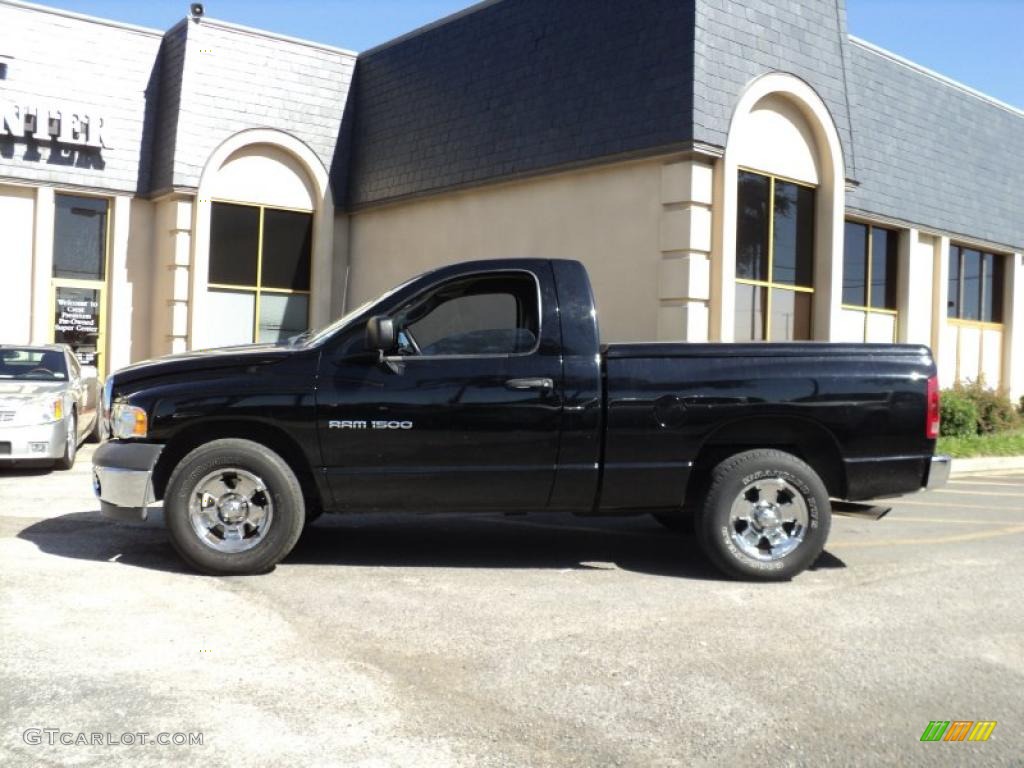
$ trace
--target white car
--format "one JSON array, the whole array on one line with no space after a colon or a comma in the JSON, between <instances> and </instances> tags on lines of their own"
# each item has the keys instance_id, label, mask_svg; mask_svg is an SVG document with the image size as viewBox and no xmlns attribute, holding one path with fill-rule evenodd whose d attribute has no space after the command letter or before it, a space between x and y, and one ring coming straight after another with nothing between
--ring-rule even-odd
<instances>
[{"instance_id":1,"label":"white car","mask_svg":"<svg viewBox=\"0 0 1024 768\"><path fill-rule=\"evenodd\" d=\"M16 461L52 460L59 469L69 469L73 466L79 445L89 436L99 436L98 406L100 388L96 367L82 366L67 345L27 346L0 345L0 465Z\"/></svg>"}]
</instances>

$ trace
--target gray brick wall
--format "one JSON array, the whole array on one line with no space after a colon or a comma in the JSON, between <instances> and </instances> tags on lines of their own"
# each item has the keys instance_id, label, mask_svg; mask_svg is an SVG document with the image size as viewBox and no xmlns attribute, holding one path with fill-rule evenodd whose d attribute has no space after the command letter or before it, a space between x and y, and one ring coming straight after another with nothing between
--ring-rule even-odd
<instances>
[{"instance_id":1,"label":"gray brick wall","mask_svg":"<svg viewBox=\"0 0 1024 768\"><path fill-rule=\"evenodd\" d=\"M350 201L355 205L537 171L542 169L689 143L693 80L693 0L505 0L480 8L446 23L359 57L350 142L335 165L336 185L350 177Z\"/></svg>"},{"instance_id":2,"label":"gray brick wall","mask_svg":"<svg viewBox=\"0 0 1024 768\"><path fill-rule=\"evenodd\" d=\"M249 128L273 128L289 133L306 143L329 169L332 165L355 60L355 55L205 22L187 24L176 131L173 147L165 143L157 152L173 151L172 183L178 187L195 187L212 150L232 135ZM169 120L175 109L170 102L164 117ZM173 45L167 52L173 55L176 49ZM166 157L156 164L163 168Z\"/></svg>"},{"instance_id":3,"label":"gray brick wall","mask_svg":"<svg viewBox=\"0 0 1024 768\"><path fill-rule=\"evenodd\" d=\"M753 79L771 72L784 72L796 75L813 87L826 104L836 124L843 147L848 177L856 177L855 150L851 138L851 122L847 105L844 69L847 32L844 0L697 0L695 54L694 139L724 148L731 119L740 95Z\"/></svg>"},{"instance_id":4,"label":"gray brick wall","mask_svg":"<svg viewBox=\"0 0 1024 768\"><path fill-rule=\"evenodd\" d=\"M16 5L0 4L0 54L8 55L5 78L0 81L0 103L32 104L42 108L62 102L103 116L110 148L99 151L53 151L50 145L0 137L0 176L33 182L80 186L127 193L147 189L149 181L149 150L144 142L147 120L152 118L155 107L154 69L162 35Z\"/></svg>"},{"instance_id":5,"label":"gray brick wall","mask_svg":"<svg viewBox=\"0 0 1024 768\"><path fill-rule=\"evenodd\" d=\"M853 111L860 187L848 194L849 209L888 216L956 234L962 234L1020 248L1024 246L1024 116L980 98L852 41L851 45L850 93Z\"/></svg>"},{"instance_id":6,"label":"gray brick wall","mask_svg":"<svg viewBox=\"0 0 1024 768\"><path fill-rule=\"evenodd\" d=\"M188 27L189 22L183 21L166 33L161 45L156 75L154 79L157 91L155 116L152 133L152 170L150 187L153 192L165 191L173 187L174 161Z\"/></svg>"}]
</instances>

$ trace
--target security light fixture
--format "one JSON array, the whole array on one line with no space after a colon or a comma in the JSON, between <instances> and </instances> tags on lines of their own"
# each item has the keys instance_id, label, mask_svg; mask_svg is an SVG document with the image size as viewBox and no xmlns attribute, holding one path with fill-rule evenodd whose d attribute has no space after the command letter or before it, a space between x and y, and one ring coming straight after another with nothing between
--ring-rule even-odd
<instances>
[{"instance_id":1,"label":"security light fixture","mask_svg":"<svg viewBox=\"0 0 1024 768\"><path fill-rule=\"evenodd\" d=\"M202 3L192 3L190 6L190 14L193 19L197 20L202 17L206 13L204 7Z\"/></svg>"}]
</instances>

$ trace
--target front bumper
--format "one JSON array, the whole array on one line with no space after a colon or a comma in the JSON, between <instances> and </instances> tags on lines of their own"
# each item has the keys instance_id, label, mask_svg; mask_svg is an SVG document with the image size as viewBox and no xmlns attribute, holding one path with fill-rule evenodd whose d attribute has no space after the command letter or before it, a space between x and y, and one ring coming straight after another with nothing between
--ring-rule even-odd
<instances>
[{"instance_id":1,"label":"front bumper","mask_svg":"<svg viewBox=\"0 0 1024 768\"><path fill-rule=\"evenodd\" d=\"M928 477L925 488L930 490L944 486L948 481L950 476L952 463L951 457L942 455L932 456Z\"/></svg>"},{"instance_id":2,"label":"front bumper","mask_svg":"<svg viewBox=\"0 0 1024 768\"><path fill-rule=\"evenodd\" d=\"M101 504L101 510L104 515L120 520L146 520L148 505L156 501L152 479L153 471L163 449L163 445L116 441L107 442L98 448L93 457L93 479L94 491Z\"/></svg>"},{"instance_id":3,"label":"front bumper","mask_svg":"<svg viewBox=\"0 0 1024 768\"><path fill-rule=\"evenodd\" d=\"M28 460L53 460L62 458L65 451L67 436L67 429L64 420L46 424L23 426L0 426L0 462Z\"/></svg>"}]
</instances>

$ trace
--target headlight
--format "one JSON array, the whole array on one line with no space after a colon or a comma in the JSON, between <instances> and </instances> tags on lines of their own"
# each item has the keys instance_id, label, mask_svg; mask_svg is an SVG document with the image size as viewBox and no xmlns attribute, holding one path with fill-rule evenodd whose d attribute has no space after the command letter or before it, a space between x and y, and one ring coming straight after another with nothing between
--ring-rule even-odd
<instances>
[{"instance_id":1,"label":"headlight","mask_svg":"<svg viewBox=\"0 0 1024 768\"><path fill-rule=\"evenodd\" d=\"M34 425L51 423L59 421L64 417L63 397L46 396L28 402L18 408L16 418L17 422L23 425Z\"/></svg>"},{"instance_id":2,"label":"headlight","mask_svg":"<svg viewBox=\"0 0 1024 768\"><path fill-rule=\"evenodd\" d=\"M111 436L118 439L145 438L148 432L148 418L145 410L139 407L122 404L113 405L111 420Z\"/></svg>"}]
</instances>

